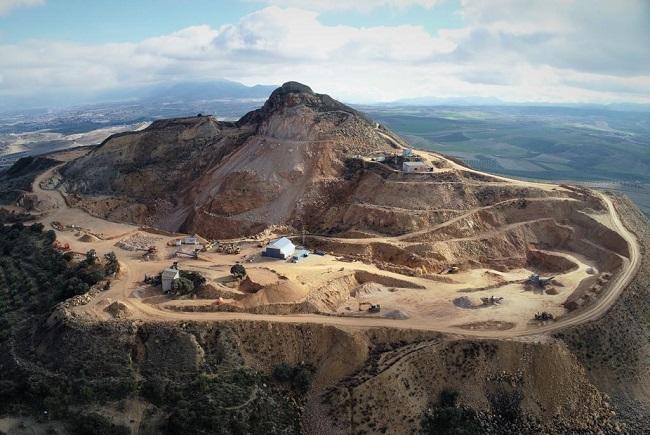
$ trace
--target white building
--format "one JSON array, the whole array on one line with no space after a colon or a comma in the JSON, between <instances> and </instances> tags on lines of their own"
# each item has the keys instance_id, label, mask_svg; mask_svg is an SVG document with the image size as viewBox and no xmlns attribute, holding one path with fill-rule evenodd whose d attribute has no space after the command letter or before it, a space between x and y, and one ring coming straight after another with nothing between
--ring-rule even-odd
<instances>
[{"instance_id":1,"label":"white building","mask_svg":"<svg viewBox=\"0 0 650 435\"><path fill-rule=\"evenodd\" d=\"M197 245L199 242L198 235L194 234L193 236L188 236L182 239L182 243L184 244L191 245Z\"/></svg>"},{"instance_id":2,"label":"white building","mask_svg":"<svg viewBox=\"0 0 650 435\"><path fill-rule=\"evenodd\" d=\"M413 155L413 150L410 148L405 148L404 150L403 148L402 155L404 157L412 157Z\"/></svg>"},{"instance_id":3,"label":"white building","mask_svg":"<svg viewBox=\"0 0 650 435\"><path fill-rule=\"evenodd\" d=\"M178 269L174 269L168 268L170 269L165 269L162 273L161 279L162 289L164 293L171 292L173 284L180 276Z\"/></svg>"},{"instance_id":4,"label":"white building","mask_svg":"<svg viewBox=\"0 0 650 435\"><path fill-rule=\"evenodd\" d=\"M431 172L432 168L424 162L420 161L415 161L413 162L403 162L402 171L408 173L412 173Z\"/></svg>"},{"instance_id":5,"label":"white building","mask_svg":"<svg viewBox=\"0 0 650 435\"><path fill-rule=\"evenodd\" d=\"M290 258L294 254L295 250L295 246L287 237L283 237L274 241L268 245L263 253L264 256L276 258L285 259Z\"/></svg>"}]
</instances>

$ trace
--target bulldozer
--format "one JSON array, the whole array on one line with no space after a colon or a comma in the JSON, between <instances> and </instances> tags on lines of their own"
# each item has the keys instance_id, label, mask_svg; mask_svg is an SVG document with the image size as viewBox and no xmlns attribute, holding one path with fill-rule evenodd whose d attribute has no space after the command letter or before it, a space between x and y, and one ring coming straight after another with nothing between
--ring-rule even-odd
<instances>
[{"instance_id":1,"label":"bulldozer","mask_svg":"<svg viewBox=\"0 0 650 435\"><path fill-rule=\"evenodd\" d=\"M367 310L366 311L370 313L376 313L380 312L381 308L382 307L378 304L372 304L368 302L363 302L359 303L359 311L363 311L363 306L368 306Z\"/></svg>"}]
</instances>

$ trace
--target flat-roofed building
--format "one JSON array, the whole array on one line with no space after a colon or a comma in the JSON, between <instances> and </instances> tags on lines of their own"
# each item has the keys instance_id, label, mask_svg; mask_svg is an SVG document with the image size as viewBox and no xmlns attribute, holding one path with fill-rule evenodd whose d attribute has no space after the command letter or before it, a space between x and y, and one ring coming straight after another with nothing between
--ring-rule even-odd
<instances>
[{"instance_id":1,"label":"flat-roofed building","mask_svg":"<svg viewBox=\"0 0 650 435\"><path fill-rule=\"evenodd\" d=\"M402 168L403 172L410 173L431 172L433 168L424 162L420 161L407 161L403 163Z\"/></svg>"}]
</instances>

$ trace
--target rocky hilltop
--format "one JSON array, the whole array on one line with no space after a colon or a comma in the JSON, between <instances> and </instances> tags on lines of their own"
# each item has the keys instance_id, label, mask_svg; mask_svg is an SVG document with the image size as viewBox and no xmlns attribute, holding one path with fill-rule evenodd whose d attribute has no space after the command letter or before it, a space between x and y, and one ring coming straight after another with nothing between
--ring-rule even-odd
<instances>
[{"instance_id":1,"label":"rocky hilltop","mask_svg":"<svg viewBox=\"0 0 650 435\"><path fill-rule=\"evenodd\" d=\"M66 189L77 198L79 205L102 217L148 224L167 229L193 231L200 227L205 236L224 237L236 236L262 231L267 225L292 223L306 204L319 198L324 190L344 173L346 160L354 155L394 151L402 142L398 137L374 124L359 112L327 96L315 93L305 85L290 81L273 92L263 107L247 114L236 122L221 122L209 116L157 121L142 131L112 136L91 153L66 167L63 173L67 181Z\"/></svg>"}]
</instances>

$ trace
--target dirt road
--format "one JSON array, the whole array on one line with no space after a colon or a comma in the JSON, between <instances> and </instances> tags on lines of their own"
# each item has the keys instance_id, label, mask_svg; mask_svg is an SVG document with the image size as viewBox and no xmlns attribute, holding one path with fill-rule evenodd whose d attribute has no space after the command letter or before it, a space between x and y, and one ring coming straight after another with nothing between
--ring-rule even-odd
<instances>
[{"instance_id":1,"label":"dirt road","mask_svg":"<svg viewBox=\"0 0 650 435\"><path fill-rule=\"evenodd\" d=\"M122 300L131 308L137 318L161 321L193 320L200 321L219 321L238 320L263 321L287 323L314 323L351 329L375 327L388 327L438 331L462 336L495 337L503 338L528 336L557 331L578 324L599 318L612 306L622 292L634 277L639 267L641 254L639 245L635 237L623 224L610 198L602 193L598 193L606 205L613 225L630 246L630 258L625 260L622 269L614 277L608 290L586 309L575 314L569 314L552 323L543 326L531 325L527 330L462 330L458 328L444 327L437 323L435 318L397 320L375 317L311 315L266 315L229 312L178 312L163 310L157 306L145 303L133 294L141 281L144 267L141 261L126 257L120 257L123 268L120 278L113 283L109 296ZM38 177L33 184L34 191L48 208L46 217L41 220L46 225L55 220L63 221L81 226L90 226L112 234L126 234L139 231L136 226L109 222L91 216L79 209L68 207L60 192L56 190L45 190L41 188L40 183L52 176L59 167L55 167ZM92 245L100 254L113 249L114 240L105 239ZM76 242L69 234L59 232L58 237L65 241ZM507 180L528 185L529 183L517 180ZM546 184L544 188L558 188L560 187ZM473 171L485 175L492 175Z\"/></svg>"}]
</instances>

